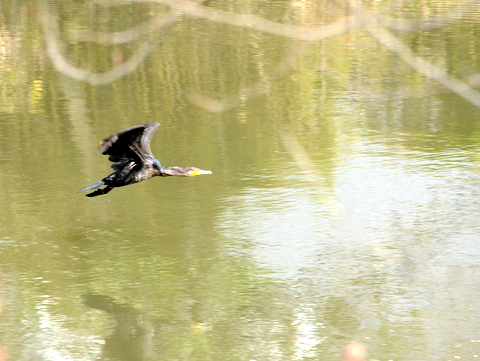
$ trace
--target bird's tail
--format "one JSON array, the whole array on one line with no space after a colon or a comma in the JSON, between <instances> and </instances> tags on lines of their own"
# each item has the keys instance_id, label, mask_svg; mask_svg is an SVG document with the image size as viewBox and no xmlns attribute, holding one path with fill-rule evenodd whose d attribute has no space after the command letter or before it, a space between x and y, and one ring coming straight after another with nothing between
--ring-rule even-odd
<instances>
[{"instance_id":1,"label":"bird's tail","mask_svg":"<svg viewBox=\"0 0 480 361\"><path fill-rule=\"evenodd\" d=\"M77 192L78 193L88 190L90 190L98 188L106 184L102 181L100 181L96 183L82 189Z\"/></svg>"}]
</instances>

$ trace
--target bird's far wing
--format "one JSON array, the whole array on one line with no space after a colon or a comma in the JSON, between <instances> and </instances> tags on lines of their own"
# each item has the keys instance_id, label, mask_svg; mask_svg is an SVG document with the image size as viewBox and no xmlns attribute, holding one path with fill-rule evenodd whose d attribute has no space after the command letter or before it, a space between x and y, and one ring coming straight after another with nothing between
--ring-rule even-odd
<instances>
[{"instance_id":1,"label":"bird's far wing","mask_svg":"<svg viewBox=\"0 0 480 361\"><path fill-rule=\"evenodd\" d=\"M110 155L109 160L114 163L111 166L112 169L116 171L122 170L125 167L130 163L134 162L135 164L136 160L128 159L122 159L111 156Z\"/></svg>"},{"instance_id":2,"label":"bird's far wing","mask_svg":"<svg viewBox=\"0 0 480 361\"><path fill-rule=\"evenodd\" d=\"M140 126L130 127L101 141L98 153L105 155L109 155L117 159L133 159L136 161L140 161L146 157L141 154L140 147L141 149L141 142L143 134L146 128L143 124Z\"/></svg>"},{"instance_id":3,"label":"bird's far wing","mask_svg":"<svg viewBox=\"0 0 480 361\"><path fill-rule=\"evenodd\" d=\"M145 127L143 134L141 138L141 148L145 154L147 154L151 156L153 156L153 155L150 148L150 142L153 135L157 129L160 125L158 122L154 122L156 123L151 123L147 124L143 127Z\"/></svg>"}]
</instances>

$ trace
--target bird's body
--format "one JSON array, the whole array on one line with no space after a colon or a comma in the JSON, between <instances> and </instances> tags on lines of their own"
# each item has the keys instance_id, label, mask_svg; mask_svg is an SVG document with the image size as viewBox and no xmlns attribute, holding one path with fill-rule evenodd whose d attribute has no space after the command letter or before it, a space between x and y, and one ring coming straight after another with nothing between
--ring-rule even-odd
<instances>
[{"instance_id":1,"label":"bird's body","mask_svg":"<svg viewBox=\"0 0 480 361\"><path fill-rule=\"evenodd\" d=\"M158 160L153 157L149 144L153 134L160 125L159 123L152 123L128 128L102 141L98 152L104 155L110 155L109 160L113 162L112 168L116 171L100 181L92 185L82 189L78 192L95 189L97 191L87 194L88 198L108 193L113 188L145 181L155 176L194 176L204 174L211 174L211 171L206 171L193 167L164 167ZM102 190L97 188L107 185Z\"/></svg>"}]
</instances>

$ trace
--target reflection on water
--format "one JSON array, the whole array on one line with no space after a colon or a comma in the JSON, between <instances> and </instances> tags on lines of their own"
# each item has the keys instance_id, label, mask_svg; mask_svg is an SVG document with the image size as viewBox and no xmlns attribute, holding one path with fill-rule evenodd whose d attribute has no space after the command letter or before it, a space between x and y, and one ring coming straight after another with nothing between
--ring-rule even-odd
<instances>
[{"instance_id":1,"label":"reflection on water","mask_svg":"<svg viewBox=\"0 0 480 361\"><path fill-rule=\"evenodd\" d=\"M312 194L299 189L253 189L245 188L242 195L226 201L229 205L221 219L221 232L228 238L251 245L250 252L252 257L282 277L294 279L301 275L304 268L311 266L316 262L319 254L326 254L330 253L329 246L333 235L332 221L328 214L318 202Z\"/></svg>"},{"instance_id":2,"label":"reflection on water","mask_svg":"<svg viewBox=\"0 0 480 361\"><path fill-rule=\"evenodd\" d=\"M114 329L108 337L104 340L103 347L102 358L108 359L129 360L141 360L153 358L152 342L151 340L155 331L152 322L144 315L134 308L128 305L117 304L110 296L88 294L83 296L84 302L87 306L96 309L101 310L112 316L115 321L115 325Z\"/></svg>"},{"instance_id":3,"label":"reflection on water","mask_svg":"<svg viewBox=\"0 0 480 361\"><path fill-rule=\"evenodd\" d=\"M301 304L309 304L310 308L302 308L299 317L312 307L310 319L301 329L312 330L299 338L304 358L317 351L317 344L331 341L328 336L321 337L325 328L343 334L352 329L365 329L369 339L381 313L395 319L388 330L379 329L379 337L400 335L406 327L416 334L416 348L422 349L422 342L433 342L419 339L423 326L433 323L437 325L434 332L440 337L452 337L458 340L468 340L464 353L476 352L477 327L465 325L459 333L443 331L451 320L446 314L453 312L469 319L475 318L478 305L477 293L465 291L480 281L477 258L479 253L477 242L480 231L477 220L479 199L478 178L472 167L473 149L457 150L450 156L443 154L434 155L408 151L395 154L373 140L369 139L363 144L355 143L355 149L337 170L335 193L345 210L339 222L330 218L322 205L318 204L315 190L281 188L266 190L244 188L244 194L231 200L222 220L222 233L233 240L234 249L247 247L252 258L294 287L294 293ZM440 343L434 343L436 356L450 352ZM407 350L398 350L398 357L407 354Z\"/></svg>"},{"instance_id":4,"label":"reflection on water","mask_svg":"<svg viewBox=\"0 0 480 361\"><path fill-rule=\"evenodd\" d=\"M479 238L480 203L478 117L474 99L479 67L477 14L468 4L403 4L373 9L382 15L382 25L409 49L448 75L440 82L404 64L415 57L391 52L374 29L360 30L350 16L350 6L316 1L264 2L208 1L200 12L172 16L168 6L144 3L110 6L93 2L0 3L0 164L0 218L0 360L339 360L345 346L356 340L367 347L371 360L435 360L474 359L480 355ZM98 140L123 128L156 121L162 124L150 146L163 164L200 164L213 171L213 176L196 179L153 179L91 200L75 192L111 169L95 152ZM59 66L52 51L81 76L80 82ZM444 90L452 86L452 77L469 86L456 94ZM320 35L320 39L300 46L298 40ZM245 20L252 26L270 25L263 31L247 28ZM224 10L257 16L231 17ZM106 79L104 86L93 86L91 79ZM236 26L218 22L221 13ZM273 23L257 22L261 17L270 19ZM292 23L310 29L302 32Z\"/></svg>"}]
</instances>

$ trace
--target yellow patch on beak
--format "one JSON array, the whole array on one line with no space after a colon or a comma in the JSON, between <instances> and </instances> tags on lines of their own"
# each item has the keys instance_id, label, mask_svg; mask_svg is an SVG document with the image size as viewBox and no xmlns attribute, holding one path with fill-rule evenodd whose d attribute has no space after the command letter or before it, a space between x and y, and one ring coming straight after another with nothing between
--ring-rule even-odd
<instances>
[{"instance_id":1,"label":"yellow patch on beak","mask_svg":"<svg viewBox=\"0 0 480 361\"><path fill-rule=\"evenodd\" d=\"M193 170L191 174L190 175L190 176L194 176L206 174L212 174L212 172L208 170L194 169L196 170Z\"/></svg>"}]
</instances>

